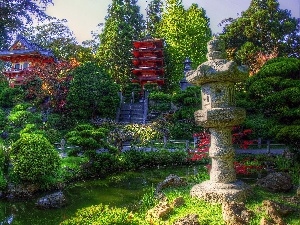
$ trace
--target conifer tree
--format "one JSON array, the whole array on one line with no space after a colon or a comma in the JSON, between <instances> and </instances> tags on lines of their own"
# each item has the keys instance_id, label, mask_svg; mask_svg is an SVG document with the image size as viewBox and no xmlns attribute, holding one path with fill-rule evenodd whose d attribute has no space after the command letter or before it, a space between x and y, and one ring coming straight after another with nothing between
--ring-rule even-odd
<instances>
[{"instance_id":1,"label":"conifer tree","mask_svg":"<svg viewBox=\"0 0 300 225\"><path fill-rule=\"evenodd\" d=\"M153 0L148 4L147 9L147 31L151 36L155 35L157 27L161 19L163 8L163 2L160 0Z\"/></svg>"},{"instance_id":2,"label":"conifer tree","mask_svg":"<svg viewBox=\"0 0 300 225\"><path fill-rule=\"evenodd\" d=\"M130 82L132 62L131 61L132 55L131 51L132 47L132 41L141 37L144 26L143 16L140 13L140 8L137 4L137 0L113 0L108 9L108 14L105 19L105 23L103 31L100 35L100 46L97 53L97 56L103 68L108 72L115 82L121 85L125 85L126 83Z\"/></svg>"}]
</instances>

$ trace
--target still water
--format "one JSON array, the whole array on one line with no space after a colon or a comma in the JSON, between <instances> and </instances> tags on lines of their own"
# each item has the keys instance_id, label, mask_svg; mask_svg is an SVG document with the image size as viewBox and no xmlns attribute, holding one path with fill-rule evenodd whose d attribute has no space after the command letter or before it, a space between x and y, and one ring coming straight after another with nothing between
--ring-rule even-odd
<instances>
[{"instance_id":1,"label":"still water","mask_svg":"<svg viewBox=\"0 0 300 225\"><path fill-rule=\"evenodd\" d=\"M115 175L104 180L95 180L83 181L72 184L63 191L68 200L68 205L61 209L42 210L35 207L35 203L38 197L28 201L16 201L12 202L0 201L0 225L12 224L13 225L57 225L74 215L77 210L86 207L99 204L121 207L128 207L137 203L142 196L149 188L154 187L171 173L183 177L193 174L193 168L181 167L180 168L154 169L136 172L129 172Z\"/></svg>"}]
</instances>

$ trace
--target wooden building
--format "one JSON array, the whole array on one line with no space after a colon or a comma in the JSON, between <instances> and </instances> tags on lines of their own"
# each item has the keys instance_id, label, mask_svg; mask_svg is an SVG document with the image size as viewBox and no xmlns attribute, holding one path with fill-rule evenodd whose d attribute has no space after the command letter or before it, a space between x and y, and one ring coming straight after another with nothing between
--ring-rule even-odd
<instances>
[{"instance_id":1,"label":"wooden building","mask_svg":"<svg viewBox=\"0 0 300 225\"><path fill-rule=\"evenodd\" d=\"M4 70L3 72L4 76L8 79L10 87L13 87L17 85L22 85L24 81L34 67L40 66L46 63L51 63L56 61L56 60L53 54L50 50L43 49L43 48L31 42L24 37L20 35L18 35L15 41L9 49L4 50L0 50L0 60L10 63L10 68Z\"/></svg>"},{"instance_id":2,"label":"wooden building","mask_svg":"<svg viewBox=\"0 0 300 225\"><path fill-rule=\"evenodd\" d=\"M134 67L131 72L136 76L132 81L132 82L140 84L143 90L146 83L155 83L159 86L164 85L164 68L163 45L163 40L161 39L145 38L145 39L133 42L133 49L132 53L134 57L132 60Z\"/></svg>"}]
</instances>

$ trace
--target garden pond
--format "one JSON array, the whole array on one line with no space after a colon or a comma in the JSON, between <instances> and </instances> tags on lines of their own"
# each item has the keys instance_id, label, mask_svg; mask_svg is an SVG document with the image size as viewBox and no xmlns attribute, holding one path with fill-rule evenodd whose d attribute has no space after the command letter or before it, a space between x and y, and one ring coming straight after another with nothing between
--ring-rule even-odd
<instances>
[{"instance_id":1,"label":"garden pond","mask_svg":"<svg viewBox=\"0 0 300 225\"><path fill-rule=\"evenodd\" d=\"M23 201L0 201L0 225L12 224L13 225L57 225L74 215L77 210L83 208L99 204L121 207L126 207L133 210L145 192L151 188L155 188L157 184L165 179L170 174L175 174L181 177L187 177L196 174L198 169L197 167L203 167L203 165L199 165L197 166L190 166L170 168L159 168L143 170L135 172L129 172L117 174L102 180L101 179L84 181L77 182L69 185L64 191L68 201L68 205L60 209L43 210L36 208L35 203L39 196L31 200Z\"/></svg>"}]
</instances>

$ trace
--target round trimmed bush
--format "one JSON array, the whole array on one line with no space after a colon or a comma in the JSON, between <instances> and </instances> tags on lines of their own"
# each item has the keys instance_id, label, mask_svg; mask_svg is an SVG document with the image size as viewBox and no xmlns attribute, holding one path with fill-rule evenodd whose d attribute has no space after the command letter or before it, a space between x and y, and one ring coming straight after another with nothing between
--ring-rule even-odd
<instances>
[{"instance_id":1,"label":"round trimmed bush","mask_svg":"<svg viewBox=\"0 0 300 225\"><path fill-rule=\"evenodd\" d=\"M50 177L54 177L58 171L60 167L60 158L57 151L43 135L34 133L31 134L25 133L12 145L12 149L11 156L13 166L13 170L20 179L24 181L39 182L46 178Z\"/></svg>"}]
</instances>

